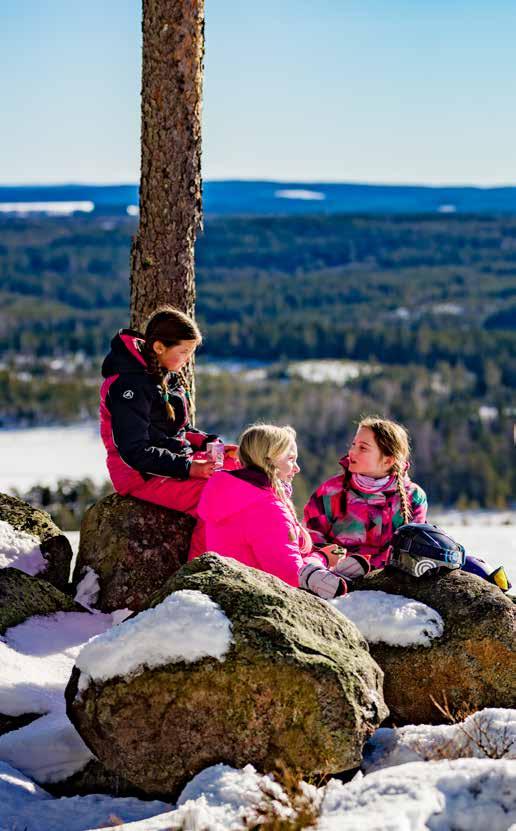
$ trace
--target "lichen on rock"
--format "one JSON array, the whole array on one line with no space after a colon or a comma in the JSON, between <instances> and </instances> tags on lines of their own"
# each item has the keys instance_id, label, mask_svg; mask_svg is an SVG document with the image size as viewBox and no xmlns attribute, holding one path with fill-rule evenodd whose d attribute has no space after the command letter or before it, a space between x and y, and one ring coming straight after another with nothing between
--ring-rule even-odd
<instances>
[{"instance_id":1,"label":"lichen on rock","mask_svg":"<svg viewBox=\"0 0 516 831\"><path fill-rule=\"evenodd\" d=\"M427 646L394 646L383 643L370 644L371 653L385 673L384 696L395 724L443 723L447 718L436 705L446 703L452 711L481 709L487 707L514 707L516 684L516 635L515 631L516 609L512 601L501 590L478 577L459 570L437 574L430 572L418 579L391 567L381 571L376 571L356 583L356 589L375 590L412 598L425 604L438 612L444 623L444 633Z\"/></svg>"},{"instance_id":2,"label":"lichen on rock","mask_svg":"<svg viewBox=\"0 0 516 831\"><path fill-rule=\"evenodd\" d=\"M206 554L183 567L153 599L156 605L171 593L187 590L201 592L217 604L230 621L233 641L223 661L209 656L190 664L180 660L142 672L132 677L117 677L101 683L92 681L79 692L79 671L75 669L66 692L68 714L87 744L106 767L117 772L150 795L174 797L189 779L206 767L221 761L239 768L250 762L261 770L273 770L279 761L305 774L337 772L359 765L363 743L387 714L382 695L382 673L371 658L366 643L354 625L320 599L291 587L274 577L213 554Z\"/></svg>"},{"instance_id":3,"label":"lichen on rock","mask_svg":"<svg viewBox=\"0 0 516 831\"><path fill-rule=\"evenodd\" d=\"M152 596L186 561L195 520L191 516L154 505L134 498L111 494L94 505L84 515L81 527L79 551L74 573L74 582L78 583L85 575L89 567L95 572L98 580L99 590L94 606L101 611L110 612L124 608L139 611L148 607Z\"/></svg>"}]
</instances>

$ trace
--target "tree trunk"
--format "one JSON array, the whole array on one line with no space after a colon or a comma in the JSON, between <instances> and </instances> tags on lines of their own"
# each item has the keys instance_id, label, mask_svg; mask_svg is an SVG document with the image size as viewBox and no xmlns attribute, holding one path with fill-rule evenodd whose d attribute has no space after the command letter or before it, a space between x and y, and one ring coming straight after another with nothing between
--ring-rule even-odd
<instances>
[{"instance_id":1,"label":"tree trunk","mask_svg":"<svg viewBox=\"0 0 516 831\"><path fill-rule=\"evenodd\" d=\"M153 309L164 304L171 304L193 316L195 299L194 250L196 231L202 222L201 141L201 103L204 44L204 0L143 0L143 45L140 213L139 229L133 241L131 256L131 325L139 330Z\"/></svg>"}]
</instances>

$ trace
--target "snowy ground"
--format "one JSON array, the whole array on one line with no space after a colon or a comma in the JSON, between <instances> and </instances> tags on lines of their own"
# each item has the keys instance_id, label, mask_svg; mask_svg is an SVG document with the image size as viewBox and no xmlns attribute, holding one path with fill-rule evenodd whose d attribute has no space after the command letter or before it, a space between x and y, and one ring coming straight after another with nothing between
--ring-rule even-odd
<instances>
[{"instance_id":1,"label":"snowy ground","mask_svg":"<svg viewBox=\"0 0 516 831\"><path fill-rule=\"evenodd\" d=\"M199 773L186 787L176 805L99 795L55 799L44 789L47 783L58 782L83 768L92 756L66 717L62 694L74 662L89 676L138 671L135 663L161 663L184 658L183 652L171 654L164 644L183 644L191 661L210 653L222 659L230 638L227 620L209 598L198 592L178 592L170 601L181 606L177 615L167 601L118 627L116 615L65 613L33 618L8 630L0 642L0 712L14 716L26 712L42 714L33 723L0 737L0 831L88 831L118 827L132 831L237 831L246 827L266 800L269 812L279 818L293 817L303 805L311 804L319 831L484 831L508 831L516 825L516 710L481 710L459 725L378 730L367 745L362 772L347 784L332 779L324 789L302 783L299 793L288 796L277 783L256 773L251 764L238 771L220 763ZM376 607L372 595L363 607L354 608L352 618L372 640L386 630L392 642L421 642L430 617L436 617L435 638L442 633L434 610L400 597L384 595ZM194 646L176 629L191 630L191 614L200 619Z\"/></svg>"}]
</instances>

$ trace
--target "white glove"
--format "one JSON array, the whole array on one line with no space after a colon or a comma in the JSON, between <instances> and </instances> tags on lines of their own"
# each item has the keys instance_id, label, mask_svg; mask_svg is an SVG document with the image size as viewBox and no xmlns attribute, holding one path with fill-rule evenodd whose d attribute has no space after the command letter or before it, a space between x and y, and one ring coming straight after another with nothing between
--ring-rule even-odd
<instances>
[{"instance_id":1,"label":"white glove","mask_svg":"<svg viewBox=\"0 0 516 831\"><path fill-rule=\"evenodd\" d=\"M314 563L308 563L301 568L299 574L299 586L311 592L324 599L331 599L347 592L347 586L345 580L332 571Z\"/></svg>"},{"instance_id":2,"label":"white glove","mask_svg":"<svg viewBox=\"0 0 516 831\"><path fill-rule=\"evenodd\" d=\"M359 555L348 555L340 560L333 570L337 575L347 580L353 580L363 576L370 571L370 565L367 559Z\"/></svg>"}]
</instances>

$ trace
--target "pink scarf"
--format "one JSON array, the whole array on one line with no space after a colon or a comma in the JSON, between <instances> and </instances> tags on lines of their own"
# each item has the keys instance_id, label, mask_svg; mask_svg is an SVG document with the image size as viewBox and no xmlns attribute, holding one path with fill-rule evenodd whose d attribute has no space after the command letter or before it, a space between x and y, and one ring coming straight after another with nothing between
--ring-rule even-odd
<instances>
[{"instance_id":1,"label":"pink scarf","mask_svg":"<svg viewBox=\"0 0 516 831\"><path fill-rule=\"evenodd\" d=\"M387 489L391 489L394 485L396 477L394 475L390 475L380 478L376 478L365 475L352 473L351 478L351 483L359 490L366 493L376 493L381 492Z\"/></svg>"}]
</instances>

